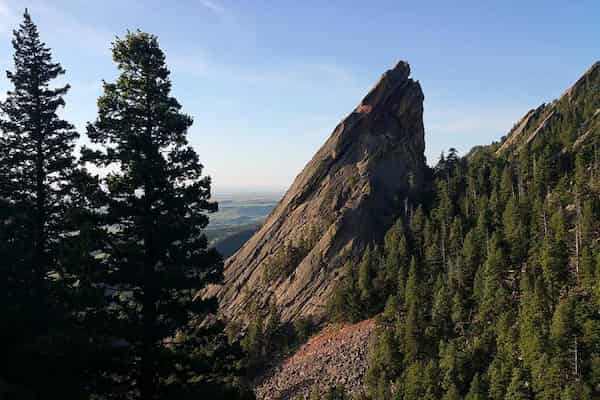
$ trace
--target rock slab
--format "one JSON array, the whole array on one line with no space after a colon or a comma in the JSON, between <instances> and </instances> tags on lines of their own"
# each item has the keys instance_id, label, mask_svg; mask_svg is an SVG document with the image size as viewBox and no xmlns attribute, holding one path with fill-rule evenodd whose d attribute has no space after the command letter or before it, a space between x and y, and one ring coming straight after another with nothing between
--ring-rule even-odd
<instances>
[{"instance_id":1,"label":"rock slab","mask_svg":"<svg viewBox=\"0 0 600 400\"><path fill-rule=\"evenodd\" d=\"M421 188L425 168L423 113L423 94L419 83L410 78L410 66L405 62L400 62L392 69L388 70L354 110L336 127L328 139L302 171L260 229L225 264L223 285L210 287L203 295L219 297L222 315L232 320L247 320L249 308L266 310L269 305L275 305L284 322L307 316L318 320L324 316L326 304L340 277L344 262L361 255L365 248L375 240L380 240L400 210L405 198Z\"/></svg>"}]
</instances>

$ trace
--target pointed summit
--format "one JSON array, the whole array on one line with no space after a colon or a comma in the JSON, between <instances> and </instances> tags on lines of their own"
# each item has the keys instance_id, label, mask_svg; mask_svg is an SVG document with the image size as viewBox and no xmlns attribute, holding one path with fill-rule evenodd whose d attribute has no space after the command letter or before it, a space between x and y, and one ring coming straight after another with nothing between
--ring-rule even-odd
<instances>
[{"instance_id":1,"label":"pointed summit","mask_svg":"<svg viewBox=\"0 0 600 400\"><path fill-rule=\"evenodd\" d=\"M234 319L244 319L251 305L266 308L269 303L275 304L284 321L310 316L318 319L323 316L327 302L342 275L342 267L345 262L355 260L372 242L381 240L393 218L404 211L409 198L419 191L422 184L425 165L424 151L423 96L419 83L409 78L410 70L408 63L401 61L394 68L387 71L356 108L334 130L329 138L302 171L259 231L235 254L226 262L224 284L209 291L209 295L218 294L223 314Z\"/></svg>"}]
</instances>

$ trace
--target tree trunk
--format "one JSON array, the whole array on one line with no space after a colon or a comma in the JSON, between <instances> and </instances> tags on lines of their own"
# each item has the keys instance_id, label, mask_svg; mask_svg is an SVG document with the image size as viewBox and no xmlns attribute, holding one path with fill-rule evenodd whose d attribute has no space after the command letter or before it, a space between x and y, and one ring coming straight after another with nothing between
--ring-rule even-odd
<instances>
[{"instance_id":1,"label":"tree trunk","mask_svg":"<svg viewBox=\"0 0 600 400\"><path fill-rule=\"evenodd\" d=\"M34 120L35 132L32 132L36 138L35 171L35 194L36 198L35 211L35 217L33 229L33 252L32 256L34 277L36 284L41 286L46 277L46 269L44 253L45 253L46 233L46 215L45 208L46 204L45 175L43 145L44 138L40 118L41 101L39 95L39 87L35 92L35 98Z\"/></svg>"}]
</instances>

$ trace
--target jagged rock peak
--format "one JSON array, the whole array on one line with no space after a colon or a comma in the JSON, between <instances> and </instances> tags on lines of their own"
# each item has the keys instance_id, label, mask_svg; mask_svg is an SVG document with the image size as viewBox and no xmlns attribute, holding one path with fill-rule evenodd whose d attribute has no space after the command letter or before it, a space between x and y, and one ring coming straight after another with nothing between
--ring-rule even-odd
<instances>
[{"instance_id":1,"label":"jagged rock peak","mask_svg":"<svg viewBox=\"0 0 600 400\"><path fill-rule=\"evenodd\" d=\"M364 98L356 110L367 107L375 107L384 102L388 94L402 84L407 81L410 74L410 67L408 63L404 61L399 61L395 67L385 72L377 83Z\"/></svg>"},{"instance_id":2,"label":"jagged rock peak","mask_svg":"<svg viewBox=\"0 0 600 400\"><path fill-rule=\"evenodd\" d=\"M406 62L399 62L394 68L387 71L353 111L335 128L328 139L307 164L258 232L235 254L226 261L224 285L210 289L206 294L219 296L222 314L234 319L247 319L249 308L267 309L269 304L276 307L284 321L310 316L318 319L324 315L327 302L341 277L344 263L357 258L373 241L379 241L396 217L408 208L407 199L420 190L425 168L423 114L423 95L419 83L409 78L410 68Z\"/></svg>"}]
</instances>

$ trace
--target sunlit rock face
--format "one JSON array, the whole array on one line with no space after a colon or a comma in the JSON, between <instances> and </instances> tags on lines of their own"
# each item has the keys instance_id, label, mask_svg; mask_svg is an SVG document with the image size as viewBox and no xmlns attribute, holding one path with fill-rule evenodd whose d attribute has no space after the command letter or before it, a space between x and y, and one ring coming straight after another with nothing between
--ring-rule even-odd
<instances>
[{"instance_id":1,"label":"sunlit rock face","mask_svg":"<svg viewBox=\"0 0 600 400\"><path fill-rule=\"evenodd\" d=\"M410 66L405 62L400 62L392 69L387 71L360 103L333 131L328 139L296 178L284 197L266 220L261 229L235 254L226 261L224 285L211 287L204 295L218 295L223 316L238 320L246 320L249 308L264 308L274 303L284 322L308 316L318 319L323 317L326 305L342 273L344 263L359 256L369 244L381 239L398 213L402 210L405 199L421 190L425 170L423 112L423 94L419 83L410 78Z\"/></svg>"}]
</instances>

